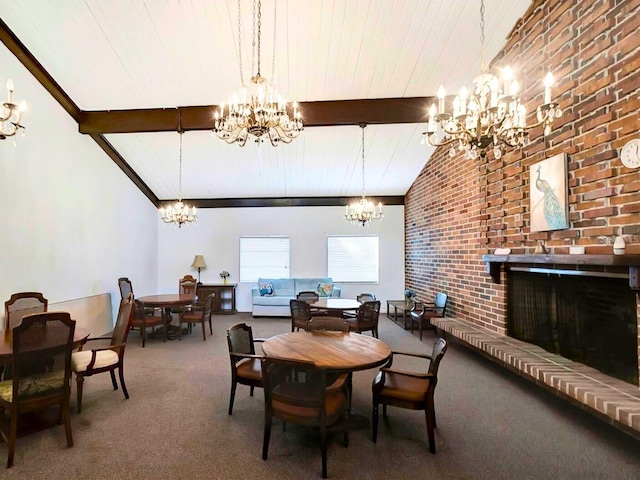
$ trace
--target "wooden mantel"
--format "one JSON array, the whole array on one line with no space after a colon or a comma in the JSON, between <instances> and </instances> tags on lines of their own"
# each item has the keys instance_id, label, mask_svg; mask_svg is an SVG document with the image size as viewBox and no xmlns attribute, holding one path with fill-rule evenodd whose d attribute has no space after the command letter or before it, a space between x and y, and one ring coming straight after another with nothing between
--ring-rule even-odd
<instances>
[{"instance_id":1,"label":"wooden mantel","mask_svg":"<svg viewBox=\"0 0 640 480\"><path fill-rule=\"evenodd\" d=\"M500 284L500 276L502 265L506 269L528 271L536 273L594 276L600 276L616 278L628 278L630 289L640 290L639 270L640 266L640 255L597 255L581 254L577 255L565 254L515 254L501 255L487 254L482 256L482 260L487 263L487 271L491 276L494 283Z\"/></svg>"}]
</instances>

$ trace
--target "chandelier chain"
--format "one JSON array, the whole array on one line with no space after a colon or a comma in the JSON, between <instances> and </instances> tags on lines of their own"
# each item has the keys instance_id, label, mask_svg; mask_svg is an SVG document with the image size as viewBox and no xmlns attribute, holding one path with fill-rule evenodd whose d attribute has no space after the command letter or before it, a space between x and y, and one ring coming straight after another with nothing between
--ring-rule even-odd
<instances>
[{"instance_id":1,"label":"chandelier chain","mask_svg":"<svg viewBox=\"0 0 640 480\"><path fill-rule=\"evenodd\" d=\"M485 74L485 49L484 45L485 39L485 32L484 34L485 22L484 17L485 11L484 0L481 0L481 5L480 12L481 16L480 25L481 36L480 34L481 57L481 72Z\"/></svg>"},{"instance_id":2,"label":"chandelier chain","mask_svg":"<svg viewBox=\"0 0 640 480\"><path fill-rule=\"evenodd\" d=\"M272 63L271 78L275 83L275 75L276 53L276 40L277 34L276 36L277 28L277 0L274 0L274 23L273 30L274 34L273 39L273 48Z\"/></svg>"},{"instance_id":3,"label":"chandelier chain","mask_svg":"<svg viewBox=\"0 0 640 480\"><path fill-rule=\"evenodd\" d=\"M365 132L366 123L365 125L364 123L360 125L362 130L362 193L363 199L366 195L365 186Z\"/></svg>"},{"instance_id":4,"label":"chandelier chain","mask_svg":"<svg viewBox=\"0 0 640 480\"><path fill-rule=\"evenodd\" d=\"M260 75L261 57L261 0L258 0L257 15L257 75Z\"/></svg>"},{"instance_id":5,"label":"chandelier chain","mask_svg":"<svg viewBox=\"0 0 640 480\"><path fill-rule=\"evenodd\" d=\"M238 15L237 19L238 29L238 47L239 65L241 81L241 84L244 85L244 80L242 60L242 46L241 23L241 0L238 0Z\"/></svg>"},{"instance_id":6,"label":"chandelier chain","mask_svg":"<svg viewBox=\"0 0 640 480\"><path fill-rule=\"evenodd\" d=\"M179 149L179 200L182 201L182 187L181 189L182 183L182 163L183 141L183 131L181 125L181 112L182 111L178 110L179 118L178 132L180 136Z\"/></svg>"}]
</instances>

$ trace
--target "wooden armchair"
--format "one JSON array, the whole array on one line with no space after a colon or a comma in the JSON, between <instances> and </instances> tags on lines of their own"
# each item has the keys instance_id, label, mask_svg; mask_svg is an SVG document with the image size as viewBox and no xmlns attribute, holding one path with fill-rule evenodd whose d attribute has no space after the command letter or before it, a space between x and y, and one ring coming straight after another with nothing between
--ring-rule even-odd
<instances>
[{"instance_id":1,"label":"wooden armchair","mask_svg":"<svg viewBox=\"0 0 640 480\"><path fill-rule=\"evenodd\" d=\"M447 342L440 337L434 344L431 355L426 355L398 352L393 352L393 356L385 368L382 368L373 381L372 388L373 397L372 432L372 439L375 444L377 439L378 417L378 405L383 404L383 416L387 415L386 405L395 406L401 408L416 410L425 410L426 423L429 442L429 451L435 455L435 448L434 429L436 425L434 402L434 393L438 378L438 371L439 365L447 349ZM401 355L429 360L428 370L423 373L417 373L395 370L391 368L394 357Z\"/></svg>"},{"instance_id":2,"label":"wooden armchair","mask_svg":"<svg viewBox=\"0 0 640 480\"><path fill-rule=\"evenodd\" d=\"M180 314L180 331L182 331L182 323L187 323L189 326L189 332L191 332L192 326L198 323L202 323L202 329L203 341L206 341L206 334L205 323L208 319L210 330L210 335L212 335L212 325L211 312L214 299L215 299L216 293L212 293L207 296L204 306L200 307L197 306L190 310L185 311Z\"/></svg>"},{"instance_id":3,"label":"wooden armchair","mask_svg":"<svg viewBox=\"0 0 640 480\"><path fill-rule=\"evenodd\" d=\"M87 342L96 341L109 341L109 345L105 347L86 350L82 348L78 352L74 352L71 357L71 369L76 374L77 388L77 411L81 414L84 378L106 372L110 373L114 390L118 389L114 371L118 370L120 381L125 399L130 398L124 380L123 367L125 348L129 330L129 325L134 312L134 303L133 294L129 293L120 303L116 324L111 336L103 337L89 338Z\"/></svg>"},{"instance_id":4,"label":"wooden armchair","mask_svg":"<svg viewBox=\"0 0 640 480\"><path fill-rule=\"evenodd\" d=\"M262 363L262 375L265 393L265 420L262 458L267 461L273 418L304 426L319 427L322 458L322 478L327 478L327 431L329 426L339 423L342 425L344 447L348 446L348 430L347 426L348 404L343 386L338 382L330 384L327 379L327 371L316 368L312 362L304 362L265 357Z\"/></svg>"},{"instance_id":5,"label":"wooden armchair","mask_svg":"<svg viewBox=\"0 0 640 480\"><path fill-rule=\"evenodd\" d=\"M261 361L265 356L255 354L255 342L263 342L265 339L254 339L251 327L243 323L231 327L227 332L227 340L231 365L232 381L228 414L232 415L234 401L237 384L242 384L250 387L250 396L253 396L254 388L263 386Z\"/></svg>"},{"instance_id":6,"label":"wooden armchair","mask_svg":"<svg viewBox=\"0 0 640 480\"><path fill-rule=\"evenodd\" d=\"M307 323L312 319L311 310L308 302L304 300L291 299L290 301L291 321L292 319L291 328L291 332L302 329L306 330Z\"/></svg>"},{"instance_id":7,"label":"wooden armchair","mask_svg":"<svg viewBox=\"0 0 640 480\"><path fill-rule=\"evenodd\" d=\"M443 293L438 293L436 296L435 302L416 302L409 313L410 321L410 330L412 334L414 323L418 323L420 341L422 338L422 330L431 326L430 319L435 318L445 317L448 298L447 294Z\"/></svg>"},{"instance_id":8,"label":"wooden armchair","mask_svg":"<svg viewBox=\"0 0 640 480\"><path fill-rule=\"evenodd\" d=\"M348 318L346 319L350 326L351 331L354 331L360 333L371 330L373 337L378 338L378 324L381 305L381 301L368 301L370 302L365 302L359 307L355 318Z\"/></svg>"},{"instance_id":9,"label":"wooden armchair","mask_svg":"<svg viewBox=\"0 0 640 480\"><path fill-rule=\"evenodd\" d=\"M308 321L306 327L306 331L336 331L349 332L349 324L344 318L338 317L331 317L328 316L324 317L315 317Z\"/></svg>"},{"instance_id":10,"label":"wooden armchair","mask_svg":"<svg viewBox=\"0 0 640 480\"><path fill-rule=\"evenodd\" d=\"M23 413L45 410L55 406L59 408L60 423L64 423L68 448L73 446L69 407L71 366L71 357L75 324L68 312L46 312L25 316L20 324L13 328L12 379L0 383L0 415L9 414L9 431L0 430L2 438L8 449L7 469L13 466L19 419Z\"/></svg>"},{"instance_id":11,"label":"wooden armchair","mask_svg":"<svg viewBox=\"0 0 640 480\"><path fill-rule=\"evenodd\" d=\"M44 298L42 293L38 292L21 292L12 294L9 300L5 302L5 322L4 329L9 330L19 324L24 316L36 313L48 312L48 300Z\"/></svg>"}]
</instances>

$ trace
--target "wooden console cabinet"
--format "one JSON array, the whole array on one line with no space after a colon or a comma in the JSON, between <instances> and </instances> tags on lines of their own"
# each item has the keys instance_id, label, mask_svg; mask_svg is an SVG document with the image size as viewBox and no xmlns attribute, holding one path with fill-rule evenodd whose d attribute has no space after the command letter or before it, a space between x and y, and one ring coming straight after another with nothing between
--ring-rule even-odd
<instances>
[{"instance_id":1,"label":"wooden console cabinet","mask_svg":"<svg viewBox=\"0 0 640 480\"><path fill-rule=\"evenodd\" d=\"M226 284L201 284L197 285L196 293L198 297L198 305L203 305L208 295L215 292L215 297L213 302L212 309L212 314L233 314L237 313L236 308L235 292L237 284L228 283Z\"/></svg>"}]
</instances>

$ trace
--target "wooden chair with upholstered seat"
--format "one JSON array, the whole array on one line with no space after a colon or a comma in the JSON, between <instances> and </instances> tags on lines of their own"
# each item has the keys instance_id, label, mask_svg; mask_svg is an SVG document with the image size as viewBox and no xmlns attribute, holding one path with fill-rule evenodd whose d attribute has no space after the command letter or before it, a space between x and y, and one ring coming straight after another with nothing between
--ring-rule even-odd
<instances>
[{"instance_id":1,"label":"wooden chair with upholstered seat","mask_svg":"<svg viewBox=\"0 0 640 480\"><path fill-rule=\"evenodd\" d=\"M312 319L311 310L308 302L304 300L292 299L290 300L291 322L291 331L293 332L300 329L305 330L308 322Z\"/></svg>"},{"instance_id":2,"label":"wooden chair with upholstered seat","mask_svg":"<svg viewBox=\"0 0 640 480\"><path fill-rule=\"evenodd\" d=\"M425 355L399 352L395 352L386 367L382 368L373 381L372 388L373 397L372 432L372 440L376 443L378 424L378 405L383 404L383 416L387 415L387 405L408 409L425 411L427 430L429 442L429 452L436 453L435 445L434 430L436 426L436 421L434 403L434 393L438 378L438 371L439 365L447 349L447 342L440 337L434 344L431 355ZM428 370L421 373L396 370L391 368L394 357L401 355L429 360Z\"/></svg>"},{"instance_id":3,"label":"wooden chair with upholstered seat","mask_svg":"<svg viewBox=\"0 0 640 480\"><path fill-rule=\"evenodd\" d=\"M19 324L24 316L36 313L48 312L48 300L39 292L20 292L12 294L9 300L5 302L5 324L4 329L8 330Z\"/></svg>"},{"instance_id":4,"label":"wooden chair with upholstered seat","mask_svg":"<svg viewBox=\"0 0 640 480\"><path fill-rule=\"evenodd\" d=\"M250 396L253 396L255 387L263 387L261 361L265 356L256 354L255 343L260 342L264 342L264 339L254 339L251 327L243 323L231 327L227 331L227 338L231 367L232 379L228 415L232 414L237 384L242 384L250 387Z\"/></svg>"},{"instance_id":5,"label":"wooden chair with upholstered seat","mask_svg":"<svg viewBox=\"0 0 640 480\"><path fill-rule=\"evenodd\" d=\"M306 331L337 331L348 332L350 327L348 322L344 318L338 317L331 317L327 316L325 317L314 317L310 319L307 323L306 327Z\"/></svg>"},{"instance_id":6,"label":"wooden chair with upholstered seat","mask_svg":"<svg viewBox=\"0 0 640 480\"><path fill-rule=\"evenodd\" d=\"M24 316L21 323L13 328L12 379L0 383L0 415L9 414L8 431L0 430L1 435L8 449L7 469L13 465L18 427L21 415L25 413L46 410L54 406L59 408L59 422L64 424L68 448L73 446L69 402L70 393L71 361L75 323L68 312L45 312Z\"/></svg>"},{"instance_id":7,"label":"wooden chair with upholstered seat","mask_svg":"<svg viewBox=\"0 0 640 480\"><path fill-rule=\"evenodd\" d=\"M370 301L374 301L377 299L376 298L375 294L371 293L362 293L358 295L357 294L356 300L362 303Z\"/></svg>"},{"instance_id":8,"label":"wooden chair with upholstered seat","mask_svg":"<svg viewBox=\"0 0 640 480\"><path fill-rule=\"evenodd\" d=\"M208 319L210 329L210 333L212 336L212 323L211 312L214 299L215 299L216 293L212 293L207 296L205 303L203 307L194 307L193 309L185 311L180 314L180 330L182 330L182 323L187 323L189 326L189 333L193 325L198 323L202 324L202 329L203 341L206 341L206 331L205 324Z\"/></svg>"},{"instance_id":9,"label":"wooden chair with upholstered seat","mask_svg":"<svg viewBox=\"0 0 640 480\"><path fill-rule=\"evenodd\" d=\"M178 294L187 294L196 295L197 285L196 279L191 275L186 274L183 278L179 279ZM173 307L171 310L172 314L177 314L179 318L179 322L180 326L179 331L179 339L182 340L182 330L181 326L182 320L181 321L183 315L189 312L195 312L197 300L195 297L191 305L180 307ZM185 322L189 324L189 332L191 332L192 322ZM190 319L196 319L193 315Z\"/></svg>"},{"instance_id":10,"label":"wooden chair with upholstered seat","mask_svg":"<svg viewBox=\"0 0 640 480\"><path fill-rule=\"evenodd\" d=\"M136 300L133 291L132 282L126 277L119 277L118 284L121 295L121 300L126 299L129 294L134 295L134 314L130 322L130 329L136 328L140 331L143 349L146 343L146 328L152 328L152 333L155 329L155 327L164 325L164 319L162 310L154 308L146 308L141 303ZM163 341L166 341L166 328L165 330Z\"/></svg>"},{"instance_id":11,"label":"wooden chair with upholstered seat","mask_svg":"<svg viewBox=\"0 0 640 480\"><path fill-rule=\"evenodd\" d=\"M71 367L76 376L77 388L77 412L81 414L84 378L93 376L100 373L109 372L114 390L118 389L114 370L118 370L120 382L124 396L127 400L129 396L125 383L123 369L125 348L129 330L129 324L134 312L134 303L133 294L129 293L125 299L121 300L115 326L111 336L91 338L87 341L109 341L109 345L105 347L86 350L82 347L78 352L74 352L71 357Z\"/></svg>"},{"instance_id":12,"label":"wooden chair with upholstered seat","mask_svg":"<svg viewBox=\"0 0 640 480\"><path fill-rule=\"evenodd\" d=\"M410 317L410 330L412 334L414 323L418 324L420 341L422 338L422 332L423 328L431 327L430 319L445 317L448 300L447 294L441 292L436 295L435 302L416 302L409 313Z\"/></svg>"},{"instance_id":13,"label":"wooden chair with upholstered seat","mask_svg":"<svg viewBox=\"0 0 640 480\"><path fill-rule=\"evenodd\" d=\"M321 369L317 369L313 363L265 357L262 363L262 375L264 386L265 410L265 420L262 458L267 461L273 417L287 422L305 426L318 427L320 431L320 443L322 459L322 478L327 478L327 457L328 427L341 422L344 447L348 446L348 429L347 425L348 403L343 386L340 382L330 383L327 379L327 372Z\"/></svg>"},{"instance_id":14,"label":"wooden chair with upholstered seat","mask_svg":"<svg viewBox=\"0 0 640 480\"><path fill-rule=\"evenodd\" d=\"M371 330L373 337L378 338L378 325L380 309L380 301L370 301L362 303L358 310L355 318L348 318L346 319L349 323L351 331L354 331L358 333L362 333Z\"/></svg>"}]
</instances>

